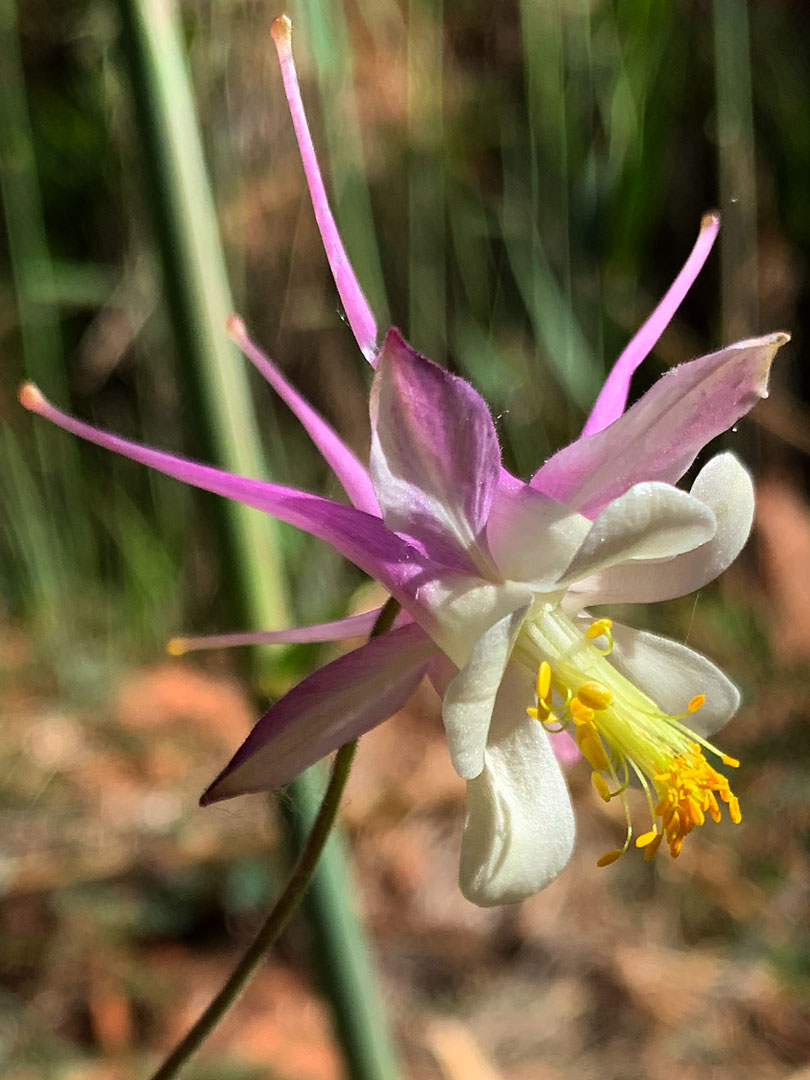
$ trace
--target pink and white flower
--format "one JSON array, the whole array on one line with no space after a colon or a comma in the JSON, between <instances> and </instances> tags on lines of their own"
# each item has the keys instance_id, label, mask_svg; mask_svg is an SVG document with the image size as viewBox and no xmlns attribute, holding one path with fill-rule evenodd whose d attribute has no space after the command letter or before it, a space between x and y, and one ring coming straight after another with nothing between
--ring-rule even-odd
<instances>
[{"instance_id":1,"label":"pink and white flower","mask_svg":"<svg viewBox=\"0 0 810 1080\"><path fill-rule=\"evenodd\" d=\"M551 457L526 484L503 469L494 423L485 403L470 385L419 354L392 328L379 345L376 323L351 268L328 204L303 110L291 51L289 21L281 16L273 26L284 82L319 228L347 317L359 347L375 371L370 403L371 449L367 468L250 340L240 319L231 320L229 333L297 415L341 482L352 505L184 460L98 430L56 409L29 383L19 393L23 405L77 435L193 485L258 508L325 541L380 583L403 607L394 629L314 672L269 709L202 798L203 804L281 786L318 759L386 719L403 706L426 674L442 695L444 724L453 765L467 783L467 809L461 849L460 882L465 896L481 906L516 901L544 888L563 870L573 850L575 827L569 795L548 731L571 730L602 798L623 802L627 823L624 845L599 860L605 865L628 848L633 834L625 788L634 781L648 794L650 822L635 842L650 857L664 839L675 856L685 836L708 815L718 819L722 802L736 821L740 808L727 782L705 755L736 764L706 741L738 709L739 692L713 663L682 644L587 614L592 605L660 601L698 590L733 562L747 538L754 513L750 474L731 452L709 459L687 492L675 487L707 442L729 428L765 394L771 361L788 336L780 333L740 342L671 370L625 412L630 377L661 334L707 257L720 223L714 215L705 218L696 244L675 283L611 370L580 438ZM208 643L331 640L370 631L378 611L318 626L209 639ZM188 638L177 650L201 643Z\"/></svg>"}]
</instances>

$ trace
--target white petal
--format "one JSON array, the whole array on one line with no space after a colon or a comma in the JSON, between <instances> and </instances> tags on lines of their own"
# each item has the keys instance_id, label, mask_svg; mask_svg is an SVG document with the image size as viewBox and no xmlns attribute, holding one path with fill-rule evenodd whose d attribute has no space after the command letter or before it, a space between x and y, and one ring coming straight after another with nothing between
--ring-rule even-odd
<instances>
[{"instance_id":1,"label":"white petal","mask_svg":"<svg viewBox=\"0 0 810 1080\"><path fill-rule=\"evenodd\" d=\"M449 750L454 767L461 777L468 779L478 776L484 767L484 755L494 704L513 646L529 608L528 603L516 611L504 616L487 629L475 645L468 661L450 683L444 695L442 713Z\"/></svg>"},{"instance_id":2,"label":"white petal","mask_svg":"<svg viewBox=\"0 0 810 1080\"><path fill-rule=\"evenodd\" d=\"M706 703L697 711L683 722L698 734L707 737L722 727L737 711L741 698L737 688L716 665L701 654L678 642L646 632L637 630L614 622L612 628L614 646L609 658L612 664L667 713L675 715L686 713L689 702L698 694L706 695Z\"/></svg>"},{"instance_id":3,"label":"white petal","mask_svg":"<svg viewBox=\"0 0 810 1080\"><path fill-rule=\"evenodd\" d=\"M657 482L639 483L609 504L592 525L580 548L558 584L574 582L603 568L628 561L669 558L704 544L711 539L717 529L714 513L705 503L670 485Z\"/></svg>"},{"instance_id":4,"label":"white petal","mask_svg":"<svg viewBox=\"0 0 810 1080\"><path fill-rule=\"evenodd\" d=\"M478 640L498 620L531 602L532 594L524 585L511 582L491 582L469 575L447 573L426 580L417 592L417 602L429 611L431 619L430 635L439 647L459 669L467 663Z\"/></svg>"},{"instance_id":5,"label":"white petal","mask_svg":"<svg viewBox=\"0 0 810 1080\"><path fill-rule=\"evenodd\" d=\"M538 589L555 581L570 563L591 526L589 519L526 485L510 489L502 484L493 501L487 525L487 538L493 559L504 577L529 584Z\"/></svg>"},{"instance_id":6,"label":"white petal","mask_svg":"<svg viewBox=\"0 0 810 1080\"><path fill-rule=\"evenodd\" d=\"M717 527L714 538L697 548L663 562L610 567L591 577L575 584L571 591L580 597L582 606L613 603L648 603L679 597L699 589L722 573L738 556L749 536L754 515L754 489L750 474L733 454L728 452L713 457L699 473L691 489L691 495L710 507L716 517Z\"/></svg>"},{"instance_id":7,"label":"white petal","mask_svg":"<svg viewBox=\"0 0 810 1080\"><path fill-rule=\"evenodd\" d=\"M532 698L532 680L527 671L509 664L495 706L485 758L484 772L467 784L467 810L461 849L460 888L467 899L482 907L519 901L545 888L559 875L571 857L575 836L575 823L569 795L558 763L542 726L527 716L525 710Z\"/></svg>"}]
</instances>

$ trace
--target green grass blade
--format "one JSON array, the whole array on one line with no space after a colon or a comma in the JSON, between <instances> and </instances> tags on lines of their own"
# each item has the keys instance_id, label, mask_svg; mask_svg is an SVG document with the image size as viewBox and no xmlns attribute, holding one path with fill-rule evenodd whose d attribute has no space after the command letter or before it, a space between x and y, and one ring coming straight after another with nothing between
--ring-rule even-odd
<instances>
[{"instance_id":1,"label":"green grass blade","mask_svg":"<svg viewBox=\"0 0 810 1080\"><path fill-rule=\"evenodd\" d=\"M713 10L718 176L723 227L720 236L722 324L722 340L729 341L746 337L758 330L758 303L757 204L749 24L747 0L714 0Z\"/></svg>"},{"instance_id":2,"label":"green grass blade","mask_svg":"<svg viewBox=\"0 0 810 1080\"><path fill-rule=\"evenodd\" d=\"M439 362L445 357L447 346L446 311L446 274L445 185L443 155L443 47L442 2L427 4L422 0L410 0L408 28L408 137L410 157L408 202L409 246L408 333L415 346Z\"/></svg>"},{"instance_id":3,"label":"green grass blade","mask_svg":"<svg viewBox=\"0 0 810 1080\"><path fill-rule=\"evenodd\" d=\"M212 199L208 187L193 102L173 6L162 0L119 0L140 130L148 162L168 296L189 379L204 410L208 438L216 459L233 471L259 476L263 471L262 454L244 365L237 359L223 332L230 301ZM390 1080L395 1075L359 924L352 911L341 843L336 836L322 860L311 886L313 920L324 954L315 958L327 972L326 959L342 958L340 983L327 984L351 1075L359 1080ZM230 546L237 559L229 568L231 583L253 625L273 627L285 621L284 571L271 520L237 505L228 518ZM305 776L289 788L305 822L316 814L318 794Z\"/></svg>"},{"instance_id":4,"label":"green grass blade","mask_svg":"<svg viewBox=\"0 0 810 1080\"><path fill-rule=\"evenodd\" d=\"M173 6L158 0L119 0L123 39L132 75L132 87L157 226L156 238L162 260L168 305L179 347L184 374L203 417L202 434L212 455L228 470L250 476L262 476L265 468L245 365L225 334L225 325L232 306L214 206L208 183L189 82ZM258 626L279 627L289 621L283 561L279 546L279 530L273 521L249 508L229 502L225 509L233 551L239 551L234 573L241 576L247 616Z\"/></svg>"}]
</instances>

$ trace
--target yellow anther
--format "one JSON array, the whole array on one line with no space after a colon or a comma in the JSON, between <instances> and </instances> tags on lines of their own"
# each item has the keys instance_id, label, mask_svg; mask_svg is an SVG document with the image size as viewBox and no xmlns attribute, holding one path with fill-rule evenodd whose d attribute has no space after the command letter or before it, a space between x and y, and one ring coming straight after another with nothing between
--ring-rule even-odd
<instances>
[{"instance_id":1,"label":"yellow anther","mask_svg":"<svg viewBox=\"0 0 810 1080\"><path fill-rule=\"evenodd\" d=\"M593 721L595 714L594 710L580 701L578 697L573 697L569 704L569 709L574 720L577 725L588 724Z\"/></svg>"},{"instance_id":2,"label":"yellow anther","mask_svg":"<svg viewBox=\"0 0 810 1080\"><path fill-rule=\"evenodd\" d=\"M187 651L187 646L186 639L182 637L176 637L169 640L166 644L166 652L172 656L179 656L184 655Z\"/></svg>"},{"instance_id":3,"label":"yellow anther","mask_svg":"<svg viewBox=\"0 0 810 1080\"><path fill-rule=\"evenodd\" d=\"M591 623L585 634L586 640L593 640L598 637L603 636L612 628L612 620L608 618L601 618Z\"/></svg>"},{"instance_id":4,"label":"yellow anther","mask_svg":"<svg viewBox=\"0 0 810 1080\"><path fill-rule=\"evenodd\" d=\"M656 828L653 829L637 837L635 842L636 848L646 848L657 839L659 839L659 834Z\"/></svg>"},{"instance_id":5,"label":"yellow anther","mask_svg":"<svg viewBox=\"0 0 810 1080\"><path fill-rule=\"evenodd\" d=\"M703 807L694 798L690 797L688 801L688 806L689 814L694 825L701 826L704 824L705 819Z\"/></svg>"},{"instance_id":6,"label":"yellow anther","mask_svg":"<svg viewBox=\"0 0 810 1080\"><path fill-rule=\"evenodd\" d=\"M664 838L663 834L660 832L652 842L645 847L644 856L645 861L649 861L653 859Z\"/></svg>"},{"instance_id":7,"label":"yellow anther","mask_svg":"<svg viewBox=\"0 0 810 1080\"><path fill-rule=\"evenodd\" d=\"M727 766L735 768L739 768L740 764L739 760L728 755L722 753L721 758L722 763Z\"/></svg>"},{"instance_id":8,"label":"yellow anther","mask_svg":"<svg viewBox=\"0 0 810 1080\"><path fill-rule=\"evenodd\" d=\"M612 693L602 684L596 681L588 681L580 686L577 692L576 698L587 707L595 711L603 711L609 706L612 700Z\"/></svg>"},{"instance_id":9,"label":"yellow anther","mask_svg":"<svg viewBox=\"0 0 810 1080\"><path fill-rule=\"evenodd\" d=\"M703 825L707 814L716 822L721 821L721 803L727 804L732 822L742 819L739 804L731 789L728 779L709 764L699 743L689 743L688 751L673 758L668 769L654 775L653 780L658 790L659 800L654 813L661 816L661 825L672 856L676 858L680 853L683 841L695 827Z\"/></svg>"},{"instance_id":10,"label":"yellow anther","mask_svg":"<svg viewBox=\"0 0 810 1080\"><path fill-rule=\"evenodd\" d=\"M536 691L539 702L548 702L551 685L551 668L547 661L542 661L538 669L536 684Z\"/></svg>"},{"instance_id":11,"label":"yellow anther","mask_svg":"<svg viewBox=\"0 0 810 1080\"><path fill-rule=\"evenodd\" d=\"M687 707L688 713L692 714L696 712L705 704L706 698L705 694L698 694L691 699Z\"/></svg>"},{"instance_id":12,"label":"yellow anther","mask_svg":"<svg viewBox=\"0 0 810 1080\"><path fill-rule=\"evenodd\" d=\"M625 849L619 849L617 848L601 856L597 861L596 865L599 867L604 867L613 863L623 855Z\"/></svg>"},{"instance_id":13,"label":"yellow anther","mask_svg":"<svg viewBox=\"0 0 810 1080\"><path fill-rule=\"evenodd\" d=\"M611 801L611 793L608 784L604 777L598 772L591 772L591 781L594 788L599 795L606 803Z\"/></svg>"},{"instance_id":14,"label":"yellow anther","mask_svg":"<svg viewBox=\"0 0 810 1080\"><path fill-rule=\"evenodd\" d=\"M595 650L605 656L610 654L613 648L613 638L611 630L612 624L612 620L608 618L594 620L585 632L585 640L589 642ZM603 637L606 639L607 644L603 647L595 644L596 640Z\"/></svg>"},{"instance_id":15,"label":"yellow anther","mask_svg":"<svg viewBox=\"0 0 810 1080\"><path fill-rule=\"evenodd\" d=\"M541 722L545 722L550 716L553 716L550 709L543 702L538 702L537 707L531 706L526 709L529 716Z\"/></svg>"},{"instance_id":16,"label":"yellow anther","mask_svg":"<svg viewBox=\"0 0 810 1080\"><path fill-rule=\"evenodd\" d=\"M599 772L610 771L610 762L601 739L591 731L589 727L584 726L577 731L577 741L580 751L594 770Z\"/></svg>"}]
</instances>

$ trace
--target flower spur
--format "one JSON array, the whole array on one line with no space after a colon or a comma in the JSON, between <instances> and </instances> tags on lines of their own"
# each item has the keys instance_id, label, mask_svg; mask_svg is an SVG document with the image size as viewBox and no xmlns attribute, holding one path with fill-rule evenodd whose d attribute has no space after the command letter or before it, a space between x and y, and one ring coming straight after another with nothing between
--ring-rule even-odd
<instances>
[{"instance_id":1,"label":"flower spur","mask_svg":"<svg viewBox=\"0 0 810 1080\"><path fill-rule=\"evenodd\" d=\"M368 469L253 343L239 319L230 320L229 332L304 425L351 499L351 506L288 487L233 475L134 443L92 427L57 410L29 383L19 392L22 404L68 431L205 490L249 504L321 538L375 579L403 606L394 629L315 671L269 709L201 799L205 803L281 786L310 764L392 715L427 674L443 698L443 718L453 765L467 783L467 807L461 848L460 881L463 894L481 906L520 900L554 881L571 856L575 830L570 798L548 734L559 727L574 732L600 797L624 803L626 842L599 861L606 864L628 848L634 835L626 789L635 779L646 794L651 821L635 840L650 857L664 838L674 856L687 833L726 803L734 820L740 806L705 754L722 756L707 740L738 708L738 690L710 661L682 644L586 614L590 605L660 601L699 589L729 566L748 536L754 511L750 475L731 453L719 454L702 467L688 493L675 487L705 444L730 427L765 394L770 363L788 335L776 334L739 343L666 372L636 404L624 411L632 374L660 336L707 257L720 223L707 215L694 248L671 288L613 366L580 438L557 453L526 484L503 469L494 423L484 402L469 384L422 357L392 328L379 343L376 323L349 263L326 198L297 83L287 18L280 17L273 27L285 88L321 237L350 326L364 356L375 369L370 405L371 447ZM329 641L371 630L377 611L317 626L236 636L237 641ZM203 646L203 639L177 639L174 651ZM232 634L206 643L234 643Z\"/></svg>"}]
</instances>

